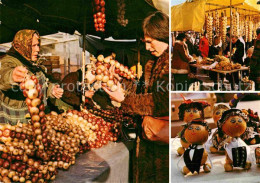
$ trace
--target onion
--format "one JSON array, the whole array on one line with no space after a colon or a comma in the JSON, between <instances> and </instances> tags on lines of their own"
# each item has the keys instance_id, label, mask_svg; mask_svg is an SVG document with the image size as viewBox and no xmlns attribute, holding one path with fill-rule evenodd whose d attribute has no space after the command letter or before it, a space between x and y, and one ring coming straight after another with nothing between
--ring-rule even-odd
<instances>
[{"instance_id":1,"label":"onion","mask_svg":"<svg viewBox=\"0 0 260 183\"><path fill-rule=\"evenodd\" d=\"M23 90L25 89L25 83L23 82L21 83L20 84L20 89Z\"/></svg>"},{"instance_id":2,"label":"onion","mask_svg":"<svg viewBox=\"0 0 260 183\"><path fill-rule=\"evenodd\" d=\"M29 90L34 88L35 86L35 84L33 80L29 79L25 81L25 89L28 89Z\"/></svg>"},{"instance_id":3,"label":"onion","mask_svg":"<svg viewBox=\"0 0 260 183\"><path fill-rule=\"evenodd\" d=\"M25 178L24 177L20 177L19 181L21 182L25 182Z\"/></svg>"},{"instance_id":4,"label":"onion","mask_svg":"<svg viewBox=\"0 0 260 183\"><path fill-rule=\"evenodd\" d=\"M35 132L36 135L40 135L41 133L41 129L36 129Z\"/></svg>"},{"instance_id":5,"label":"onion","mask_svg":"<svg viewBox=\"0 0 260 183\"><path fill-rule=\"evenodd\" d=\"M45 116L44 110L43 112L42 110L39 114L39 117L42 118Z\"/></svg>"},{"instance_id":6,"label":"onion","mask_svg":"<svg viewBox=\"0 0 260 183\"><path fill-rule=\"evenodd\" d=\"M109 79L110 78L106 75L105 75L102 80L105 84Z\"/></svg>"},{"instance_id":7,"label":"onion","mask_svg":"<svg viewBox=\"0 0 260 183\"><path fill-rule=\"evenodd\" d=\"M5 137L9 137L10 136L10 132L12 132L8 129L5 129L3 132L3 136Z\"/></svg>"},{"instance_id":8,"label":"onion","mask_svg":"<svg viewBox=\"0 0 260 183\"><path fill-rule=\"evenodd\" d=\"M115 66L116 68L120 68L120 63L117 61L115 61Z\"/></svg>"},{"instance_id":9,"label":"onion","mask_svg":"<svg viewBox=\"0 0 260 183\"><path fill-rule=\"evenodd\" d=\"M104 60L104 56L103 55L99 55L97 58L98 61L103 62Z\"/></svg>"},{"instance_id":10,"label":"onion","mask_svg":"<svg viewBox=\"0 0 260 183\"><path fill-rule=\"evenodd\" d=\"M33 115L31 119L32 119L33 122L39 122L40 120L40 119L39 115Z\"/></svg>"},{"instance_id":11,"label":"onion","mask_svg":"<svg viewBox=\"0 0 260 183\"><path fill-rule=\"evenodd\" d=\"M111 65L115 65L115 60L111 59L110 62Z\"/></svg>"},{"instance_id":12,"label":"onion","mask_svg":"<svg viewBox=\"0 0 260 183\"><path fill-rule=\"evenodd\" d=\"M102 70L99 68L96 69L96 74L99 75L102 73Z\"/></svg>"},{"instance_id":13,"label":"onion","mask_svg":"<svg viewBox=\"0 0 260 183\"><path fill-rule=\"evenodd\" d=\"M31 103L32 106L35 107L41 104L41 100L38 98L36 98L32 100ZM26 100L27 100L27 99L26 98ZM27 105L28 105L28 104L27 103Z\"/></svg>"},{"instance_id":14,"label":"onion","mask_svg":"<svg viewBox=\"0 0 260 183\"><path fill-rule=\"evenodd\" d=\"M103 77L101 76L103 75L96 75L96 80L101 81Z\"/></svg>"},{"instance_id":15,"label":"onion","mask_svg":"<svg viewBox=\"0 0 260 183\"><path fill-rule=\"evenodd\" d=\"M107 63L109 63L111 58L111 56L107 56L109 57L104 58L104 62Z\"/></svg>"},{"instance_id":16,"label":"onion","mask_svg":"<svg viewBox=\"0 0 260 183\"><path fill-rule=\"evenodd\" d=\"M25 101L28 107L29 106L30 106L32 101L28 98L27 97Z\"/></svg>"},{"instance_id":17,"label":"onion","mask_svg":"<svg viewBox=\"0 0 260 183\"><path fill-rule=\"evenodd\" d=\"M30 110L30 114L33 115L37 115L39 113L39 109L36 107L31 107Z\"/></svg>"},{"instance_id":18,"label":"onion","mask_svg":"<svg viewBox=\"0 0 260 183\"><path fill-rule=\"evenodd\" d=\"M41 104L39 107L39 109L40 111L44 111L45 109L44 104Z\"/></svg>"},{"instance_id":19,"label":"onion","mask_svg":"<svg viewBox=\"0 0 260 183\"><path fill-rule=\"evenodd\" d=\"M37 90L33 88L32 90L31 88L28 92L28 98L33 99L35 99L38 95L38 91Z\"/></svg>"},{"instance_id":20,"label":"onion","mask_svg":"<svg viewBox=\"0 0 260 183\"><path fill-rule=\"evenodd\" d=\"M124 72L125 68L123 64L120 64L120 68L119 68L121 72Z\"/></svg>"}]
</instances>

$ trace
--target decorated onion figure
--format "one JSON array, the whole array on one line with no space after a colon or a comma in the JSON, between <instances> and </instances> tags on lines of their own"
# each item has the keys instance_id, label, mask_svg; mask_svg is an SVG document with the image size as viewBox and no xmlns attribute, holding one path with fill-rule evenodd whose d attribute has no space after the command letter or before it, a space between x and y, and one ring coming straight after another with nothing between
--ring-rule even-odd
<instances>
[{"instance_id":1,"label":"decorated onion figure","mask_svg":"<svg viewBox=\"0 0 260 183\"><path fill-rule=\"evenodd\" d=\"M211 139L208 141L210 141L212 142L212 146L210 148L211 153L224 153L224 145L227 140L228 142L229 137L225 134L221 133L219 133L219 130L216 130L213 134ZM229 107L223 104L219 104L216 106L214 106L213 113L213 118L214 122L218 127L218 122L221 118L223 113L227 110L229 110Z\"/></svg>"},{"instance_id":2,"label":"decorated onion figure","mask_svg":"<svg viewBox=\"0 0 260 183\"><path fill-rule=\"evenodd\" d=\"M210 105L206 102L202 101L197 101L195 102L191 100L185 100L179 107L179 119L187 123L188 123L195 119L200 118L204 120L204 108L205 108ZM190 144L186 141L182 134L184 133L180 132L181 143L182 147L177 148L177 152L180 156L181 155L184 153L185 149L189 147ZM184 130L183 128L182 132Z\"/></svg>"},{"instance_id":3,"label":"decorated onion figure","mask_svg":"<svg viewBox=\"0 0 260 183\"><path fill-rule=\"evenodd\" d=\"M211 171L211 165L207 163L208 154L205 149L203 145L207 140L210 133L210 130L207 124L201 119L196 119L191 122L185 125L182 134L190 145L189 146L187 150L185 150L184 155L184 159L185 165L182 170L184 175L188 174L189 172L193 173L195 172L199 173L200 171L200 167L203 166L204 172L207 173Z\"/></svg>"},{"instance_id":4,"label":"decorated onion figure","mask_svg":"<svg viewBox=\"0 0 260 183\"><path fill-rule=\"evenodd\" d=\"M247 128L247 124L248 120L247 115L240 110L238 109L232 109L225 111L222 116L218 123L220 133L222 132L227 135L233 138L231 140L228 144L225 145L226 158L226 162L224 166L226 172L228 172L233 171L233 167L239 167L243 168L247 170L251 168L251 162L246 160L249 158L250 150L246 143L241 139L241 136L246 132Z\"/></svg>"}]
</instances>

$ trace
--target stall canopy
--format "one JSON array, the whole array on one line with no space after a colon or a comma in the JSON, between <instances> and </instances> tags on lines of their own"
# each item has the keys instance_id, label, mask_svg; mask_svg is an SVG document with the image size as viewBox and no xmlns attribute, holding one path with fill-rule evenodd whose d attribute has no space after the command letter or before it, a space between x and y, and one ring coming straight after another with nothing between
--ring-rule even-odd
<instances>
[{"instance_id":1,"label":"stall canopy","mask_svg":"<svg viewBox=\"0 0 260 183\"><path fill-rule=\"evenodd\" d=\"M171 27L171 31L185 31L192 30L198 32L202 32L203 27L205 20L205 16L207 12L218 10L223 10L227 9L226 13L227 17L230 17L230 11L228 10L230 7L230 0L194 0L191 2L186 2L179 5L173 6L171 8L171 18L172 22ZM260 5L257 5L257 0L232 0L232 8L236 9L239 12L244 15L259 16L260 12Z\"/></svg>"},{"instance_id":2,"label":"stall canopy","mask_svg":"<svg viewBox=\"0 0 260 183\"><path fill-rule=\"evenodd\" d=\"M201 32L204 24L205 16L205 10L206 0L200 0L192 2L187 2L171 7L171 31L187 31L192 30L197 32Z\"/></svg>"},{"instance_id":3,"label":"stall canopy","mask_svg":"<svg viewBox=\"0 0 260 183\"><path fill-rule=\"evenodd\" d=\"M83 34L84 22L86 26L86 34L94 35L105 38L112 36L115 39L131 39L139 37L142 31L142 26L141 26L143 19L151 13L158 10L153 5L153 0L130 0L132 1L125 0L126 5L125 8L125 17L129 22L125 28L117 22L118 8L117 1L106 0L105 10L106 18L105 33L99 33L95 31L93 16L93 0L15 0L0 0L0 43L11 42L15 34L18 30L25 29L35 29L39 31L40 35L46 35L56 33L59 31L73 34L75 30Z\"/></svg>"}]
</instances>

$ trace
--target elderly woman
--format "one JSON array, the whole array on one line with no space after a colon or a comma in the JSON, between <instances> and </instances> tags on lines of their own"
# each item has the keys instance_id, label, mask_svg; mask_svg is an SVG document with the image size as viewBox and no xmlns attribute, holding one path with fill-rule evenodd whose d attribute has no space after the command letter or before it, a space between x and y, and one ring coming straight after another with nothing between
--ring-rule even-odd
<instances>
[{"instance_id":1,"label":"elderly woman","mask_svg":"<svg viewBox=\"0 0 260 183\"><path fill-rule=\"evenodd\" d=\"M152 55L158 58L154 63L150 61L146 64L145 73L145 81L148 83L143 94L136 94L136 86L132 82L132 86L128 86L125 91L119 90L112 92L105 88L104 89L113 99L122 102L122 106L123 110L134 115L138 115L142 116L142 135L138 136L134 160L135 158L134 167L134 182L169 182L169 123L169 93L168 89L169 79L169 53L168 49L169 39L169 17L161 12L157 11L146 18L143 23L144 41L146 45L146 49L150 51Z\"/></svg>"},{"instance_id":2,"label":"elderly woman","mask_svg":"<svg viewBox=\"0 0 260 183\"><path fill-rule=\"evenodd\" d=\"M0 77L0 97L0 123L8 123L14 125L19 121L22 122L27 122L25 116L28 112L28 108L25 102L25 98L22 91L20 90L19 85L29 73L31 75L33 74L36 76L39 82L43 87L44 99L44 104L47 105L46 101L47 97L56 98L60 98L63 94L63 90L57 85L47 82L48 80L45 72L45 68L37 63L39 55L40 47L40 37L38 31L25 29L17 32L12 43L12 46L5 56L0 59Z\"/></svg>"}]
</instances>

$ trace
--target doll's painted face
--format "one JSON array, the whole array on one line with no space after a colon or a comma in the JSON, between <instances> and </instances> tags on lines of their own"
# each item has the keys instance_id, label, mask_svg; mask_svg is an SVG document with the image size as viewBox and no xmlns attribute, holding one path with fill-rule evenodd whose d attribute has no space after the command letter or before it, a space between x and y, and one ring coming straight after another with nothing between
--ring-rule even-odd
<instances>
[{"instance_id":1,"label":"doll's painted face","mask_svg":"<svg viewBox=\"0 0 260 183\"><path fill-rule=\"evenodd\" d=\"M227 109L219 108L221 109L216 110L213 115L213 119L215 124L217 124L217 122L221 119L222 115Z\"/></svg>"},{"instance_id":2,"label":"doll's painted face","mask_svg":"<svg viewBox=\"0 0 260 183\"><path fill-rule=\"evenodd\" d=\"M188 123L189 122L190 122L195 119L201 118L201 111L200 111L196 108L189 108L185 110L184 113L184 121Z\"/></svg>"},{"instance_id":3,"label":"doll's painted face","mask_svg":"<svg viewBox=\"0 0 260 183\"><path fill-rule=\"evenodd\" d=\"M205 126L198 124L194 124L190 125L186 130L185 129L184 136L187 141L188 142L192 144L196 144L200 145L205 143L207 141L209 134L209 133Z\"/></svg>"},{"instance_id":4,"label":"doll's painted face","mask_svg":"<svg viewBox=\"0 0 260 183\"><path fill-rule=\"evenodd\" d=\"M230 116L225 122L222 127L223 132L229 136L234 137L240 137L245 131L247 127L247 124L245 120L240 116Z\"/></svg>"}]
</instances>

